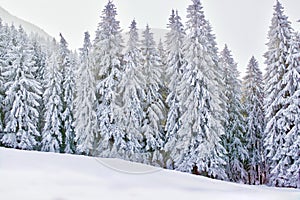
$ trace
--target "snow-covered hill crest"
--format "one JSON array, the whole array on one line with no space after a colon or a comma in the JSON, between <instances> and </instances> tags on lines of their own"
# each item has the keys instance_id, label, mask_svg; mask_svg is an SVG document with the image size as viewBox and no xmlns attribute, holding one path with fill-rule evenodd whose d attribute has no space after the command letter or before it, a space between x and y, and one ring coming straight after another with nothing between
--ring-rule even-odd
<instances>
[{"instance_id":1,"label":"snow-covered hill crest","mask_svg":"<svg viewBox=\"0 0 300 200\"><path fill-rule=\"evenodd\" d=\"M21 25L28 34L32 33L36 33L37 34L41 37L46 38L44 39L51 38L51 36L42 29L35 25L31 23L21 19L11 14L6 10L0 6L0 17L3 22L3 23L7 23L9 25L13 24L17 27Z\"/></svg>"},{"instance_id":2,"label":"snow-covered hill crest","mask_svg":"<svg viewBox=\"0 0 300 200\"><path fill-rule=\"evenodd\" d=\"M10 149L0 148L0 188L1 198L7 200L15 200L19 199L26 200L49 200L68 199L73 200L80 199L96 200L105 198L108 199L119 199L126 200L141 199L145 200L162 199L206 199L239 200L300 200L300 191L295 189L280 189L257 186L242 185L214 180L208 178L172 171L157 168L116 159L107 159L61 154L22 151ZM133 173L135 169L141 173Z\"/></svg>"}]
</instances>

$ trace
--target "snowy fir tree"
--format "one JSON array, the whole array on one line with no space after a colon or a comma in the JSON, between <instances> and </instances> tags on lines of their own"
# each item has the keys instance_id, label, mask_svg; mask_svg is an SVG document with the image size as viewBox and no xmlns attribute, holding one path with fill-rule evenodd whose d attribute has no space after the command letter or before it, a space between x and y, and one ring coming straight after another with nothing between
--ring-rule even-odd
<instances>
[{"instance_id":1,"label":"snowy fir tree","mask_svg":"<svg viewBox=\"0 0 300 200\"><path fill-rule=\"evenodd\" d=\"M281 175L286 177L287 183L284 185L290 187L295 187L300 188L300 179L299 175L300 163L300 120L299 122L300 116L300 57L300 34L296 33L292 39L290 48L288 52L289 54L287 60L287 73L283 76L283 80L284 88L282 92L281 91L282 95L286 94L286 100L284 105L282 111L284 118L285 123L284 127L286 132L284 149L282 153L287 153L283 155L283 163L287 169L287 175L285 171L281 171Z\"/></svg>"},{"instance_id":2,"label":"snowy fir tree","mask_svg":"<svg viewBox=\"0 0 300 200\"><path fill-rule=\"evenodd\" d=\"M30 38L33 46L34 54L33 61L34 59L34 65L37 69L35 73L33 74L35 78L39 81L42 87L42 93L46 92L45 91L46 78L45 75L46 59L48 52L52 48L49 48L41 42L40 41L37 35L34 35ZM40 104L39 108L37 108L39 113L40 113L39 121L38 125L39 123L38 129L41 134L44 123L44 108L43 99L41 98L39 102Z\"/></svg>"},{"instance_id":3,"label":"snowy fir tree","mask_svg":"<svg viewBox=\"0 0 300 200\"><path fill-rule=\"evenodd\" d=\"M286 166L285 166L288 161L282 162L285 156L286 151L285 147L286 143L285 138L292 127L289 120L285 116L284 110L288 103L286 102L292 94L287 90L295 89L286 87L290 78L286 74L288 70L288 64L291 65L288 61L289 53L289 49L291 52L291 45L292 29L287 17L283 12L283 6L277 1L274 7L274 12L268 36L269 40L267 44L268 50L265 54L267 68L266 69L266 74L264 78L265 84L265 100L264 104L266 115L265 141L264 142L268 170L270 173L267 178L270 185L277 186L285 186L287 183L285 174Z\"/></svg>"},{"instance_id":4,"label":"snowy fir tree","mask_svg":"<svg viewBox=\"0 0 300 200\"><path fill-rule=\"evenodd\" d=\"M101 21L96 32L96 37L93 46L93 55L94 63L97 75L96 83L97 91L96 95L97 99L97 112L98 128L100 136L99 146L97 150L99 155L103 157L122 157L125 153L126 147L125 134L117 127L116 120L116 116L120 113L114 113L118 110L116 104L116 92L122 72L121 71L121 62L123 46L122 45L123 41L120 28L119 21L116 20L117 13L115 5L110 0L102 12Z\"/></svg>"},{"instance_id":5,"label":"snowy fir tree","mask_svg":"<svg viewBox=\"0 0 300 200\"><path fill-rule=\"evenodd\" d=\"M264 112L263 103L264 99L263 82L263 78L262 73L259 68L257 60L253 56L250 60L246 70L246 76L244 77L243 88L243 101L245 112L246 127L246 132L245 136L246 140L246 145L249 156L246 163L247 163L248 179L247 183L252 184L262 184L263 180L262 179L264 171L263 158L263 148L264 129L265 125L264 120Z\"/></svg>"},{"instance_id":6,"label":"snowy fir tree","mask_svg":"<svg viewBox=\"0 0 300 200\"><path fill-rule=\"evenodd\" d=\"M41 84L34 78L34 74L37 69L34 65L33 56L33 47L29 41L28 37L21 26L18 31L13 27L11 28L12 34L7 48L6 61L7 65L5 65L2 74L5 78L7 80L4 85L5 89L5 97L4 102L6 111L5 116L5 127L4 131L6 132L1 141L5 146L30 150L36 149L38 144L37 139L40 135L37 129L38 125L39 115L37 108L39 105L39 100L41 97Z\"/></svg>"},{"instance_id":7,"label":"snowy fir tree","mask_svg":"<svg viewBox=\"0 0 300 200\"><path fill-rule=\"evenodd\" d=\"M286 70L282 77L282 82L281 89L278 94L281 107L276 116L278 128L280 132L278 134L274 139L277 144L277 149L274 149L275 153L271 161L270 177L269 184L282 187L299 187L299 169L300 147L299 138L300 134L299 117L300 109L299 105L300 99L300 54L299 56L300 45L299 36L297 35L291 39L286 60Z\"/></svg>"},{"instance_id":8,"label":"snowy fir tree","mask_svg":"<svg viewBox=\"0 0 300 200\"><path fill-rule=\"evenodd\" d=\"M162 83L160 90L161 95L164 101L165 101L168 94L167 89L168 91L166 84L166 79L167 81L166 74L166 52L162 39L160 39L157 46L157 52L160 59L161 65L162 65L161 69L162 71L161 75Z\"/></svg>"},{"instance_id":9,"label":"snowy fir tree","mask_svg":"<svg viewBox=\"0 0 300 200\"><path fill-rule=\"evenodd\" d=\"M9 35L10 35L8 31L9 30L7 26L2 24L2 20L0 18L0 132L3 132L4 126L3 120L4 114L4 106L3 102L5 95L5 91L4 84L5 82L4 77L2 73L4 69L4 66L6 66L6 58L7 58L6 54L8 53L7 48L7 47L9 43ZM0 143L1 145L1 140Z\"/></svg>"},{"instance_id":10,"label":"snowy fir tree","mask_svg":"<svg viewBox=\"0 0 300 200\"><path fill-rule=\"evenodd\" d=\"M74 125L73 127L74 119L73 113L74 111L74 94L75 90L74 71L75 65L74 67L70 50L68 48L68 44L62 34L60 34L59 52L59 56L58 61L59 67L62 72L62 78L63 76L62 85L63 90L62 95L63 103L62 124L63 124L62 137L63 141L62 146L63 152L68 153L75 153L75 143L74 145L75 138Z\"/></svg>"},{"instance_id":11,"label":"snowy fir tree","mask_svg":"<svg viewBox=\"0 0 300 200\"><path fill-rule=\"evenodd\" d=\"M221 65L219 61L219 55L215 36L212 32L212 28L209 22L209 21L206 20L206 22L204 26L204 34L206 35L207 39L207 50L212 58L213 64L206 72L207 75L210 81L208 86L210 91L215 91L211 93L212 97L212 105L214 118L216 119L216 123L212 126L213 129L217 134L222 135L224 134L224 123L226 120L227 114L225 110L226 101L226 97L224 93L224 89L226 86L224 80L222 76L224 74L224 70Z\"/></svg>"},{"instance_id":12,"label":"snowy fir tree","mask_svg":"<svg viewBox=\"0 0 300 200\"><path fill-rule=\"evenodd\" d=\"M288 52L287 63L287 71L283 77L283 81L284 87L280 95L284 98L284 102L283 107L280 111L280 115L282 112L282 116L279 120L281 125L283 125L285 133L283 150L280 155L281 159L280 163L271 172L271 174L278 169L282 168L279 172L278 177L283 178L284 176L284 183L282 186L292 187L296 187L300 188L300 179L299 175L300 163L300 104L299 106L300 98L300 36L298 32L292 39L290 48Z\"/></svg>"},{"instance_id":13,"label":"snowy fir tree","mask_svg":"<svg viewBox=\"0 0 300 200\"><path fill-rule=\"evenodd\" d=\"M95 84L95 77L91 60L91 47L90 36L88 32L85 32L84 42L83 46L80 50L80 59L79 68L77 72L76 83L76 96L74 101L75 111L74 115L75 121L74 123L76 136L77 146L77 153L84 153L90 155L94 155L97 147L96 141L99 139L97 135L97 119L95 107L96 105Z\"/></svg>"},{"instance_id":14,"label":"snowy fir tree","mask_svg":"<svg viewBox=\"0 0 300 200\"><path fill-rule=\"evenodd\" d=\"M158 54L161 59L162 65L164 66L166 62L166 58L164 45L162 39L160 39L158 43L157 48Z\"/></svg>"},{"instance_id":15,"label":"snowy fir tree","mask_svg":"<svg viewBox=\"0 0 300 200\"><path fill-rule=\"evenodd\" d=\"M207 33L205 16L202 10L202 6L199 0L193 0L191 5L187 9L188 14L187 16L188 20L186 26L188 34L185 40L183 49L185 62L183 74L182 78L179 84L179 100L182 107L181 110L182 113L179 119L180 126L177 132L176 153L178 155L174 160L175 169L182 171L197 173L208 176L220 179L226 179L224 155L225 151L220 142L220 134L212 129L213 126L219 123L212 113L215 108L212 107L212 92L209 81L210 76L209 72L215 63L207 45L209 44L208 38L205 33Z\"/></svg>"},{"instance_id":16,"label":"snowy fir tree","mask_svg":"<svg viewBox=\"0 0 300 200\"><path fill-rule=\"evenodd\" d=\"M143 127L142 129L144 137L144 142L143 146L144 152L149 152L149 159L148 154L144 160L145 163L151 163L155 165L162 165L163 159L161 154L161 150L163 146L164 141L163 126L163 121L165 114L165 108L163 100L160 92L163 86L163 83L161 78L162 74L162 66L161 59L158 54L153 36L153 34L150 29L148 25L143 33L143 37L141 46L143 58L143 64L142 71L146 77L145 81L146 85L145 93L146 97L143 108L146 112L143 120Z\"/></svg>"},{"instance_id":17,"label":"snowy fir tree","mask_svg":"<svg viewBox=\"0 0 300 200\"><path fill-rule=\"evenodd\" d=\"M118 113L117 120L118 126L126 135L127 147L126 155L124 155L124 158L140 162L141 158L142 148L141 143L143 142L142 127L142 122L145 115L143 108L143 103L145 100L145 89L146 85L143 81L147 79L142 72L142 57L137 27L135 19L133 20L130 27L129 35L129 39L127 45L127 49L124 56L124 72L120 78L120 83L118 87L118 98L117 102L118 106Z\"/></svg>"},{"instance_id":18,"label":"snowy fir tree","mask_svg":"<svg viewBox=\"0 0 300 200\"><path fill-rule=\"evenodd\" d=\"M210 91L211 101L211 105L210 107L213 118L211 126L211 132L213 132L214 137L212 137L213 141L215 145L213 152L207 161L209 164L209 173L219 174L218 169L223 170L225 162L223 161L226 151L223 146L219 138L223 136L225 132L224 127L224 122L226 121L227 113L225 108L226 104L226 97L224 93L225 84L224 80L222 76L224 73L223 69L219 61L219 54L215 36L213 33L211 24L208 20L204 20L203 28L203 32L202 34L206 36L206 49L211 58L212 64L206 69L205 74L208 79L208 91ZM223 173L223 171L220 172Z\"/></svg>"},{"instance_id":19,"label":"snowy fir tree","mask_svg":"<svg viewBox=\"0 0 300 200\"><path fill-rule=\"evenodd\" d=\"M45 91L43 95L44 111L44 126L42 130L42 134L41 149L42 151L57 152L63 152L62 145L63 141L62 140L62 118L61 120L63 110L62 93L61 82L62 84L62 75L58 65L58 59L57 50L55 47L56 43L53 43L51 52L46 61L45 77L46 79Z\"/></svg>"},{"instance_id":20,"label":"snowy fir tree","mask_svg":"<svg viewBox=\"0 0 300 200\"><path fill-rule=\"evenodd\" d=\"M34 36L31 40L33 46L34 52L34 58L35 67L39 68L38 69L35 74L35 78L41 82L43 85L43 82L45 78L45 70L47 55L47 50L51 49L52 47L47 48L42 44L41 43L37 37L38 36Z\"/></svg>"},{"instance_id":21,"label":"snowy fir tree","mask_svg":"<svg viewBox=\"0 0 300 200\"><path fill-rule=\"evenodd\" d=\"M227 163L226 172L230 181L239 182L246 182L246 172L245 168L244 163L248 157L248 154L245 142L245 120L242 114L243 112L243 107L241 101L241 81L238 79L239 73L237 69L237 65L234 61L232 57L231 53L226 44L225 47L220 54L220 63L224 70L224 78L226 86L224 93L226 97L226 109L228 118L226 120L224 126L225 130L225 134L222 140L225 148L227 152Z\"/></svg>"},{"instance_id":22,"label":"snowy fir tree","mask_svg":"<svg viewBox=\"0 0 300 200\"><path fill-rule=\"evenodd\" d=\"M166 101L166 103L168 106L168 112L165 129L166 133L166 141L164 147L164 151L166 152L165 159L167 169L174 169L173 162L174 158L177 156L176 152L174 148L176 143L177 137L177 132L179 128L180 106L178 98L178 87L177 83L181 80L183 70L183 66L184 62L182 49L183 45L183 41L185 36L185 33L183 25L177 11L172 10L169 20L168 28L170 29L166 36L166 47L167 51L166 56L166 64L167 70L166 70L168 94Z\"/></svg>"}]
</instances>

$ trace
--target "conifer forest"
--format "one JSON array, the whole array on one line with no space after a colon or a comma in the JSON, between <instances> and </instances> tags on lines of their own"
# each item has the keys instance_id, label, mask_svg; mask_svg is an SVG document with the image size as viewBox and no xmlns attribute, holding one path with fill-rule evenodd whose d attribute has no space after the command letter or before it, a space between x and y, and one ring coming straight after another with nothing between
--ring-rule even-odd
<instances>
[{"instance_id":1,"label":"conifer forest","mask_svg":"<svg viewBox=\"0 0 300 200\"><path fill-rule=\"evenodd\" d=\"M245 74L241 78L237 64L234 60L229 45L220 50L217 45L212 25L206 17L200 0L191 0L185 14L174 10L170 11L167 36L156 44L150 24L143 28L142 35L138 30L138 19L132 21L127 31L128 41L124 41L116 6L112 1L108 1L100 14L99 22L94 39L86 31L83 36L83 44L78 52L69 49L67 40L61 33L59 41L45 39L33 34L26 33L23 28L1 22L0 27L0 146L18 149L83 155L108 158L117 158L222 180L253 185L265 184L270 186L300 188L300 33L294 30L280 1L275 2L269 28L267 50L264 55L266 68L262 69L255 57L250 58ZM183 22L181 15L187 16L187 21Z\"/></svg>"}]
</instances>

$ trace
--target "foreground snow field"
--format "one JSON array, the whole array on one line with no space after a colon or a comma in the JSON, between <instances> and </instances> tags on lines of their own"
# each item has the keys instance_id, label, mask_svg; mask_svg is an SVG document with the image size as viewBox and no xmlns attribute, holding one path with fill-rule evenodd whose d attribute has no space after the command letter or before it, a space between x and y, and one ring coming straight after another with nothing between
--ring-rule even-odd
<instances>
[{"instance_id":1,"label":"foreground snow field","mask_svg":"<svg viewBox=\"0 0 300 200\"><path fill-rule=\"evenodd\" d=\"M140 199L144 200L163 199L208 199L213 200L217 199L228 200L300 200L300 190L292 189L283 189L271 188L263 186L254 186L242 185L214 180L199 176L162 169L116 159L98 159L90 157L49 153L32 152L0 148L0 199L5 200L83 200L118 199L127 200Z\"/></svg>"}]
</instances>

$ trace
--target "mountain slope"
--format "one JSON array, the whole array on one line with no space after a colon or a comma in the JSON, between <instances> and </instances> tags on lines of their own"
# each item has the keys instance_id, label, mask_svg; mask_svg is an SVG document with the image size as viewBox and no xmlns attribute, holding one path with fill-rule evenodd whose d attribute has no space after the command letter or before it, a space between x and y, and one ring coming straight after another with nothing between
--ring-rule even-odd
<instances>
[{"instance_id":1,"label":"mountain slope","mask_svg":"<svg viewBox=\"0 0 300 200\"><path fill-rule=\"evenodd\" d=\"M116 159L104 159L81 156L57 154L52 153L30 152L10 149L0 148L0 193L1 199L10 200L76 200L89 199L87 200L110 199L119 199L126 200L141 199L145 200L162 199L205 199L240 200L300 200L300 191L293 189L280 189L270 188L263 186L254 186L242 185L219 181L193 175L172 171L162 169Z\"/></svg>"},{"instance_id":2,"label":"mountain slope","mask_svg":"<svg viewBox=\"0 0 300 200\"><path fill-rule=\"evenodd\" d=\"M46 39L52 39L53 37L51 36L42 29L39 27L31 23L21 19L11 14L6 10L0 6L0 17L5 25L6 22L9 25L14 24L17 28L19 25L23 25L22 26L27 33L36 33L40 36ZM154 34L154 38L157 44L158 44L159 40L162 39L162 41L165 41L165 36L168 31L168 30L165 29L151 28L151 30ZM125 29L122 34L124 38L124 45L126 45L128 40L128 35ZM139 32L140 35L140 39L142 39L142 31L144 31L142 28Z\"/></svg>"},{"instance_id":3,"label":"mountain slope","mask_svg":"<svg viewBox=\"0 0 300 200\"><path fill-rule=\"evenodd\" d=\"M21 25L27 33L36 33L40 36L46 38L51 38L51 36L42 29L37 26L19 18L15 16L14 16L7 11L5 9L0 6L0 18L2 19L3 23L7 23L9 25L13 24L17 27Z\"/></svg>"}]
</instances>

